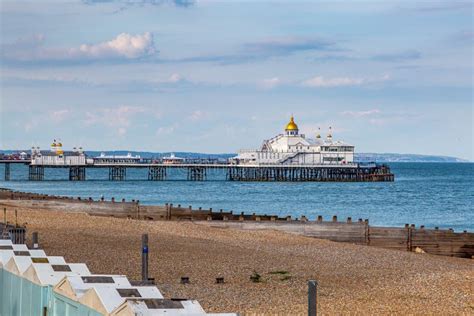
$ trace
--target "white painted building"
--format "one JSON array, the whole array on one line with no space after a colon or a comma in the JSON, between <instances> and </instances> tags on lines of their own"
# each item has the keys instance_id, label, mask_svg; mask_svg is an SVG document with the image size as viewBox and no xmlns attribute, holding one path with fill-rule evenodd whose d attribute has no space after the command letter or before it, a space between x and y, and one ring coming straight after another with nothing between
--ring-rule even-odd
<instances>
[{"instance_id":1,"label":"white painted building","mask_svg":"<svg viewBox=\"0 0 474 316\"><path fill-rule=\"evenodd\" d=\"M54 141L51 145L51 151L43 151L38 147L32 147L31 154L31 165L38 165L73 166L80 166L85 165L88 163L92 163L92 161L87 161L84 153L82 147L74 148L73 151L64 151L62 147L62 143L59 141L54 140Z\"/></svg>"},{"instance_id":2,"label":"white painted building","mask_svg":"<svg viewBox=\"0 0 474 316\"><path fill-rule=\"evenodd\" d=\"M292 116L289 123L286 125L285 132L265 141L259 150L241 150L236 157L232 158L231 161L236 164L257 165L263 165L274 164L283 165L287 164L294 165L350 165L354 163L354 146L340 141L335 141L330 130L327 136L323 139L318 131L314 139L308 138L303 134L299 134L299 129Z\"/></svg>"}]
</instances>

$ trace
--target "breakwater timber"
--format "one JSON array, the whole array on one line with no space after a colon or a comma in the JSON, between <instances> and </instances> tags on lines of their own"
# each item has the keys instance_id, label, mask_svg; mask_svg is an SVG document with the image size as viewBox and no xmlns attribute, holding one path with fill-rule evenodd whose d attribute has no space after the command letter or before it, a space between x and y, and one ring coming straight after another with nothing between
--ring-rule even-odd
<instances>
[{"instance_id":1,"label":"breakwater timber","mask_svg":"<svg viewBox=\"0 0 474 316\"><path fill-rule=\"evenodd\" d=\"M474 254L474 234L466 231L462 232L455 232L451 229L426 229L425 227L406 224L405 227L379 227L370 225L367 219L352 220L351 217L341 221L335 215L328 221L319 216L313 221L303 216L299 218L239 213L230 211L185 207L178 205L169 204L158 206L142 205L137 201L111 201L62 197L40 194L19 192L8 190L0 190L0 206L10 208L32 208L46 211L51 210L69 212L85 212L91 215L147 220L164 221L168 220L177 221L192 221L197 224L215 227L248 230L276 230L339 242L344 242L399 250L424 252L436 255L452 256L466 258L472 258Z\"/></svg>"}]
</instances>

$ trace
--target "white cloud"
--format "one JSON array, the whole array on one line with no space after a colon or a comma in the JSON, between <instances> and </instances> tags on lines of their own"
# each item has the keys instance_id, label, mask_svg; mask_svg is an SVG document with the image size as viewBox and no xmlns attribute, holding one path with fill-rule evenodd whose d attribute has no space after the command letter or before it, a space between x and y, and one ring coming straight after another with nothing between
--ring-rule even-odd
<instances>
[{"instance_id":1,"label":"white cloud","mask_svg":"<svg viewBox=\"0 0 474 316\"><path fill-rule=\"evenodd\" d=\"M136 58L155 53L155 50L153 44L153 37L150 32L146 32L143 34L134 36L127 33L121 33L114 40L91 45L84 44L77 48L70 49L68 53L72 56L76 55L80 57L96 58L117 57L115 56L125 57L131 59Z\"/></svg>"},{"instance_id":2,"label":"white cloud","mask_svg":"<svg viewBox=\"0 0 474 316\"><path fill-rule=\"evenodd\" d=\"M325 78L322 76L316 76L301 83L305 86L310 87L332 87L349 86L353 86L360 85L364 83L364 79L360 78L341 77L331 78Z\"/></svg>"},{"instance_id":3,"label":"white cloud","mask_svg":"<svg viewBox=\"0 0 474 316\"><path fill-rule=\"evenodd\" d=\"M345 111L341 112L342 115L357 118L372 116L382 113L381 112L379 109L370 109L372 110L360 111Z\"/></svg>"},{"instance_id":4,"label":"white cloud","mask_svg":"<svg viewBox=\"0 0 474 316\"><path fill-rule=\"evenodd\" d=\"M190 120L194 121L198 121L202 119L205 115L205 113L199 110L195 110L197 111L193 111L189 117Z\"/></svg>"},{"instance_id":5,"label":"white cloud","mask_svg":"<svg viewBox=\"0 0 474 316\"><path fill-rule=\"evenodd\" d=\"M168 79L167 82L172 83L176 83L183 80L182 76L176 73L172 74Z\"/></svg>"},{"instance_id":6,"label":"white cloud","mask_svg":"<svg viewBox=\"0 0 474 316\"><path fill-rule=\"evenodd\" d=\"M121 128L118 128L117 133L119 136L122 136L126 134L127 130L127 129L123 127L119 127Z\"/></svg>"},{"instance_id":7,"label":"white cloud","mask_svg":"<svg viewBox=\"0 0 474 316\"><path fill-rule=\"evenodd\" d=\"M171 126L161 127L157 129L155 134L156 136L160 136L172 134L175 130L177 126L176 124L175 124Z\"/></svg>"},{"instance_id":8,"label":"white cloud","mask_svg":"<svg viewBox=\"0 0 474 316\"><path fill-rule=\"evenodd\" d=\"M143 107L133 106L121 106L117 108L106 108L100 109L95 112L86 112L86 118L83 122L87 125L93 125L100 124L105 125L111 127L119 127L124 128L130 126L132 117L139 113L145 112L145 109ZM118 133L123 132L123 130Z\"/></svg>"},{"instance_id":9,"label":"white cloud","mask_svg":"<svg viewBox=\"0 0 474 316\"><path fill-rule=\"evenodd\" d=\"M31 120L24 123L23 127L25 132L27 132L31 131L31 130L36 128L39 124L37 120Z\"/></svg>"},{"instance_id":10,"label":"white cloud","mask_svg":"<svg viewBox=\"0 0 474 316\"><path fill-rule=\"evenodd\" d=\"M309 79L302 82L302 85L307 87L326 88L338 87L349 86L359 86L365 84L369 84L373 83L382 82L390 79L390 75L386 74L384 76L377 78L340 77L328 78L321 76L317 76Z\"/></svg>"},{"instance_id":11,"label":"white cloud","mask_svg":"<svg viewBox=\"0 0 474 316\"><path fill-rule=\"evenodd\" d=\"M50 112L50 119L53 121L58 123L63 121L66 119L70 112L70 110L66 109L62 109L64 110L61 110Z\"/></svg>"},{"instance_id":12,"label":"white cloud","mask_svg":"<svg viewBox=\"0 0 474 316\"><path fill-rule=\"evenodd\" d=\"M133 35L126 33L122 33L111 40L94 44L82 44L78 47L66 48L52 48L44 47L44 36L25 39L3 47L3 56L7 59L19 61L63 61L86 60L98 60L118 58L127 59L135 59L152 55L157 52L154 46L153 35L149 31L142 34ZM25 50L25 46L30 48Z\"/></svg>"},{"instance_id":13,"label":"white cloud","mask_svg":"<svg viewBox=\"0 0 474 316\"><path fill-rule=\"evenodd\" d=\"M277 77L272 77L274 78L265 79L260 82L260 86L266 89L270 89L274 88L280 84L281 84L281 80Z\"/></svg>"},{"instance_id":14,"label":"white cloud","mask_svg":"<svg viewBox=\"0 0 474 316\"><path fill-rule=\"evenodd\" d=\"M389 121L387 119L377 118L373 118L369 120L369 123L373 125L380 126L387 125L385 124Z\"/></svg>"}]
</instances>

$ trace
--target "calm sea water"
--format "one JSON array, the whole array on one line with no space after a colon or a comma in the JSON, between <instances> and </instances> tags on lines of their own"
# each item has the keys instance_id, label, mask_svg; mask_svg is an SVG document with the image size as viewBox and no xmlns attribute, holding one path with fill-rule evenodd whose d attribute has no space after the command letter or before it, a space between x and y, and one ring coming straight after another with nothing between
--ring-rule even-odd
<instances>
[{"instance_id":1,"label":"calm sea water","mask_svg":"<svg viewBox=\"0 0 474 316\"><path fill-rule=\"evenodd\" d=\"M138 199L144 204L159 204L170 203L196 207L231 210L238 212L300 216L305 215L313 220L318 214L329 220L334 214L343 219L349 216L355 220L359 218L368 218L372 224L386 226L399 226L409 223L431 227L453 228L457 231L462 230L474 231L474 163L391 163L391 167L396 176L396 181L392 183L314 183L242 182L209 181L201 182L175 181L146 181L146 170L127 170L127 178L134 181L114 182L108 181L108 169L87 170L87 182L67 182L68 170L53 169L46 170L45 177L54 181L33 182L27 180L28 168L21 165L12 166L12 181L3 181L3 165L0 165L1 187L24 191L98 199L102 194L107 199ZM187 178L185 174L180 172L169 175L171 179ZM216 172L208 176L214 179L222 178L222 174Z\"/></svg>"}]
</instances>

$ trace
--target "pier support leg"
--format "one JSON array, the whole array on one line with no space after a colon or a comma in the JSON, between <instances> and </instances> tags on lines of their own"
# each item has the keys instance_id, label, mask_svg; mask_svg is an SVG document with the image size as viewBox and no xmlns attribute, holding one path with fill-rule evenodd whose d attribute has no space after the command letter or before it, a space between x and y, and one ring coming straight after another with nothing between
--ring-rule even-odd
<instances>
[{"instance_id":1,"label":"pier support leg","mask_svg":"<svg viewBox=\"0 0 474 316\"><path fill-rule=\"evenodd\" d=\"M193 181L202 181L206 180L206 168L202 167L192 167L188 168L188 180Z\"/></svg>"},{"instance_id":2,"label":"pier support leg","mask_svg":"<svg viewBox=\"0 0 474 316\"><path fill-rule=\"evenodd\" d=\"M10 163L5 163L5 171L4 169L5 175L4 180L7 181L11 180L10 179Z\"/></svg>"},{"instance_id":3,"label":"pier support leg","mask_svg":"<svg viewBox=\"0 0 474 316\"><path fill-rule=\"evenodd\" d=\"M40 166L30 165L29 168L29 180L34 181L40 181L44 180L44 167Z\"/></svg>"},{"instance_id":4,"label":"pier support leg","mask_svg":"<svg viewBox=\"0 0 474 316\"><path fill-rule=\"evenodd\" d=\"M109 180L116 181L121 181L125 180L126 176L126 167L115 166L109 168Z\"/></svg>"},{"instance_id":5,"label":"pier support leg","mask_svg":"<svg viewBox=\"0 0 474 316\"><path fill-rule=\"evenodd\" d=\"M69 180L72 181L84 181L85 179L86 171L85 167L70 167L69 170Z\"/></svg>"},{"instance_id":6,"label":"pier support leg","mask_svg":"<svg viewBox=\"0 0 474 316\"><path fill-rule=\"evenodd\" d=\"M148 172L148 180L154 181L165 180L166 178L166 168L164 167L149 167Z\"/></svg>"}]
</instances>

